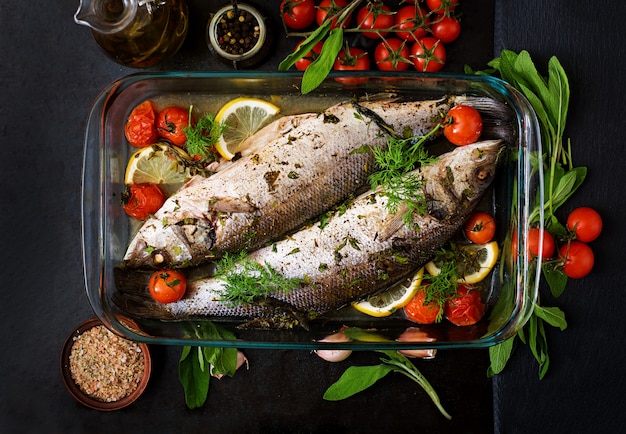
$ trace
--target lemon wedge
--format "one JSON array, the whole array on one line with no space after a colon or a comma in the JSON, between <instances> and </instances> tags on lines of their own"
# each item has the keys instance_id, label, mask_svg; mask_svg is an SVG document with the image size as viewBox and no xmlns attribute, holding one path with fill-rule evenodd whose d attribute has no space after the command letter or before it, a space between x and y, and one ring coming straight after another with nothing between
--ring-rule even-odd
<instances>
[{"instance_id":1,"label":"lemon wedge","mask_svg":"<svg viewBox=\"0 0 626 434\"><path fill-rule=\"evenodd\" d=\"M382 317L389 316L397 310L407 305L417 292L418 288L421 284L424 272L423 266L419 271L415 273L412 277L398 283L381 293L369 297L360 301L351 304L354 308L361 312L374 317Z\"/></svg>"},{"instance_id":2,"label":"lemon wedge","mask_svg":"<svg viewBox=\"0 0 626 434\"><path fill-rule=\"evenodd\" d=\"M227 129L219 138L215 147L222 157L230 161L240 149L241 144L248 138L264 126L274 116L280 111L279 107L265 100L254 98L241 97L230 101L223 106L218 112L215 117L215 122L222 122L227 125Z\"/></svg>"},{"instance_id":3,"label":"lemon wedge","mask_svg":"<svg viewBox=\"0 0 626 434\"><path fill-rule=\"evenodd\" d=\"M125 175L125 184L141 184L145 183L158 184L167 196L172 194L191 178L190 171L185 165L180 163L181 159L186 159L191 160L188 154L180 148L163 143L155 143L136 152L131 156L127 164Z\"/></svg>"},{"instance_id":4,"label":"lemon wedge","mask_svg":"<svg viewBox=\"0 0 626 434\"><path fill-rule=\"evenodd\" d=\"M466 259L467 263L457 264L457 268L463 276L458 279L458 283L473 284L478 283L487 277L497 262L499 253L498 243L495 241L484 244L468 244L457 247L462 250L464 254L462 256ZM442 271L434 261L430 261L425 267L427 272L434 277Z\"/></svg>"}]
</instances>

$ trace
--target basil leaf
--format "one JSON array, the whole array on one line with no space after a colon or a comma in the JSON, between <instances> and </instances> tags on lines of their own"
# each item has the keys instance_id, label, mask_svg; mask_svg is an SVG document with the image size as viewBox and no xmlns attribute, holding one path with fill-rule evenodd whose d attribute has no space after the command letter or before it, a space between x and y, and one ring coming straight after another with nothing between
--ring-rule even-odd
<instances>
[{"instance_id":1,"label":"basil leaf","mask_svg":"<svg viewBox=\"0 0 626 434\"><path fill-rule=\"evenodd\" d=\"M183 387L185 396L185 401L189 409L199 408L205 403L208 393L210 374L207 368L205 371L201 366L202 361L201 350L198 354L189 347L184 347L183 352L184 358L181 356L178 369L179 379ZM192 347L195 349L200 350L200 347Z\"/></svg>"},{"instance_id":2,"label":"basil leaf","mask_svg":"<svg viewBox=\"0 0 626 434\"><path fill-rule=\"evenodd\" d=\"M548 88L550 92L551 98L552 109L557 127L561 136L565 127L570 95L570 91L568 79L560 63L554 55L548 62Z\"/></svg>"},{"instance_id":3,"label":"basil leaf","mask_svg":"<svg viewBox=\"0 0 626 434\"><path fill-rule=\"evenodd\" d=\"M366 389L391 372L396 369L392 366L384 364L370 366L352 366L347 369L338 380L327 389L323 396L323 399L331 401L341 400L349 397Z\"/></svg>"},{"instance_id":4,"label":"basil leaf","mask_svg":"<svg viewBox=\"0 0 626 434\"><path fill-rule=\"evenodd\" d=\"M548 353L548 348L547 339L545 334L545 330L543 321L539 321L539 333L540 341L539 339L540 355L537 359L539 366L539 378L543 379L548 370L550 361Z\"/></svg>"},{"instance_id":5,"label":"basil leaf","mask_svg":"<svg viewBox=\"0 0 626 434\"><path fill-rule=\"evenodd\" d=\"M281 71L285 71L292 67L296 62L308 54L318 42L325 38L332 23L332 20L327 20L310 35L300 44L296 50L285 58L279 65L278 70Z\"/></svg>"},{"instance_id":6,"label":"basil leaf","mask_svg":"<svg viewBox=\"0 0 626 434\"><path fill-rule=\"evenodd\" d=\"M511 356L515 339L515 336L513 336L499 344L489 348L490 366L488 372L488 376L491 377L502 372Z\"/></svg>"},{"instance_id":7,"label":"basil leaf","mask_svg":"<svg viewBox=\"0 0 626 434\"><path fill-rule=\"evenodd\" d=\"M535 304L534 309L534 314L550 325L558 328L562 331L567 328L567 323L565 319L565 315L563 311L557 307L543 307Z\"/></svg>"},{"instance_id":8,"label":"basil leaf","mask_svg":"<svg viewBox=\"0 0 626 434\"><path fill-rule=\"evenodd\" d=\"M552 294L555 298L560 296L564 291L568 280L566 275L560 270L555 269L554 264L542 264L542 273L549 287Z\"/></svg>"},{"instance_id":9,"label":"basil leaf","mask_svg":"<svg viewBox=\"0 0 626 434\"><path fill-rule=\"evenodd\" d=\"M306 94L318 87L323 81L331 70L333 66L337 56L341 49L343 41L343 30L340 26L331 30L330 33L323 46L319 56L308 66L303 75L301 93Z\"/></svg>"}]
</instances>

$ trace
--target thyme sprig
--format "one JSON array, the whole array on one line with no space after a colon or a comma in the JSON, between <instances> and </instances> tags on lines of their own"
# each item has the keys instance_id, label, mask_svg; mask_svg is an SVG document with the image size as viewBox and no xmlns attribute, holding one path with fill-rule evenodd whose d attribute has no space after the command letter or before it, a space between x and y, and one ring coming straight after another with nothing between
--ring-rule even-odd
<instances>
[{"instance_id":1,"label":"thyme sprig","mask_svg":"<svg viewBox=\"0 0 626 434\"><path fill-rule=\"evenodd\" d=\"M247 253L243 252L237 255L225 255L218 264L215 277L225 282L224 291L222 295L222 300L231 305L248 304L277 293L286 293L295 289L301 284L302 279L285 277L268 264L260 264L245 257Z\"/></svg>"}]
</instances>

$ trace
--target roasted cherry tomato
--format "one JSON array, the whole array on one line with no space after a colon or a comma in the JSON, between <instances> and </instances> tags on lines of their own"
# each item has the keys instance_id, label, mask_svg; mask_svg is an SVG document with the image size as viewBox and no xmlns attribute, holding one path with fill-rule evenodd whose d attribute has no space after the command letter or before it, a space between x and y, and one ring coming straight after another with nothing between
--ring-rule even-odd
<instances>
[{"instance_id":1,"label":"roasted cherry tomato","mask_svg":"<svg viewBox=\"0 0 626 434\"><path fill-rule=\"evenodd\" d=\"M535 228L531 228L528 233L528 250L530 255L534 257L549 258L553 257L555 250L555 243L551 234L544 229ZM541 238L543 238L543 246L541 251L539 250L539 246Z\"/></svg>"},{"instance_id":2,"label":"roasted cherry tomato","mask_svg":"<svg viewBox=\"0 0 626 434\"><path fill-rule=\"evenodd\" d=\"M441 308L436 301L431 301L427 304L424 304L426 293L425 289L420 288L413 299L403 308L406 317L412 321L421 324L431 324L436 322Z\"/></svg>"},{"instance_id":3,"label":"roasted cherry tomato","mask_svg":"<svg viewBox=\"0 0 626 434\"><path fill-rule=\"evenodd\" d=\"M157 132L159 136L170 141L174 145L182 147L185 143L186 137L184 129L189 126L189 112L181 107L175 106L170 106L160 111L157 116L156 125Z\"/></svg>"},{"instance_id":4,"label":"roasted cherry tomato","mask_svg":"<svg viewBox=\"0 0 626 434\"><path fill-rule=\"evenodd\" d=\"M448 16L439 16L438 18L431 22L430 28L433 36L439 40L444 43L450 43L456 40L459 36L461 31L461 27L460 23L456 18Z\"/></svg>"},{"instance_id":5,"label":"roasted cherry tomato","mask_svg":"<svg viewBox=\"0 0 626 434\"><path fill-rule=\"evenodd\" d=\"M186 279L183 273L177 270L161 270L154 273L151 277L149 283L149 291L152 297L157 301L161 303L171 303L179 300L184 296L186 289Z\"/></svg>"},{"instance_id":6,"label":"roasted cherry tomato","mask_svg":"<svg viewBox=\"0 0 626 434\"><path fill-rule=\"evenodd\" d=\"M333 69L340 71L349 71L370 70L370 61L366 52L360 48L350 47L347 50L345 49L340 52L337 57L334 64ZM336 81L346 84L357 84L367 82L367 77L351 77L347 78L341 77L339 78L335 78Z\"/></svg>"},{"instance_id":7,"label":"roasted cherry tomato","mask_svg":"<svg viewBox=\"0 0 626 434\"><path fill-rule=\"evenodd\" d=\"M159 186L155 184L135 184L129 186L122 195L122 202L124 210L130 216L142 220L147 219L149 215L153 214L160 209L166 199L165 195Z\"/></svg>"},{"instance_id":8,"label":"roasted cherry tomato","mask_svg":"<svg viewBox=\"0 0 626 434\"><path fill-rule=\"evenodd\" d=\"M590 273L594 265L595 260L593 250L588 245L578 241L572 241L563 245L559 250L560 257L565 260L563 267L563 271L569 278L580 278L584 277Z\"/></svg>"},{"instance_id":9,"label":"roasted cherry tomato","mask_svg":"<svg viewBox=\"0 0 626 434\"><path fill-rule=\"evenodd\" d=\"M297 70L302 71L306 70L311 63L316 60L321 52L323 46L323 41L316 43L310 52L300 59L294 63ZM303 41L301 41L296 48L300 45Z\"/></svg>"},{"instance_id":10,"label":"roasted cherry tomato","mask_svg":"<svg viewBox=\"0 0 626 434\"><path fill-rule=\"evenodd\" d=\"M465 285L460 285L457 289L457 295L447 301L444 307L444 313L447 319L454 324L460 326L467 326L475 324L482 318L485 312L485 304L482 302L480 292Z\"/></svg>"},{"instance_id":11,"label":"roasted cherry tomato","mask_svg":"<svg viewBox=\"0 0 626 434\"><path fill-rule=\"evenodd\" d=\"M426 4L429 10L439 15L449 15L451 11L455 9L458 4L458 0L426 0Z\"/></svg>"},{"instance_id":12,"label":"roasted cherry tomato","mask_svg":"<svg viewBox=\"0 0 626 434\"><path fill-rule=\"evenodd\" d=\"M361 33L366 37L372 39L377 39L387 35L389 32L383 30L392 28L394 24L394 17L390 8L381 2L368 3L360 9L357 14L357 27L362 30L365 30Z\"/></svg>"},{"instance_id":13,"label":"roasted cherry tomato","mask_svg":"<svg viewBox=\"0 0 626 434\"><path fill-rule=\"evenodd\" d=\"M432 37L423 37L414 43L410 52L410 57L412 58L415 69L421 72L435 72L440 70L444 65L446 61L446 51L442 42Z\"/></svg>"},{"instance_id":14,"label":"roasted cherry tomato","mask_svg":"<svg viewBox=\"0 0 626 434\"><path fill-rule=\"evenodd\" d=\"M154 107L151 101L144 101L132 110L125 125L125 134L126 138L131 145L137 147L145 147L154 143L158 137L155 124L155 120L156 116Z\"/></svg>"},{"instance_id":15,"label":"roasted cherry tomato","mask_svg":"<svg viewBox=\"0 0 626 434\"><path fill-rule=\"evenodd\" d=\"M406 41L401 40L397 38L390 37L378 43L375 49L374 56L378 69L388 71L403 71L408 69L412 64L411 60L409 60L409 49L406 45Z\"/></svg>"},{"instance_id":16,"label":"roasted cherry tomato","mask_svg":"<svg viewBox=\"0 0 626 434\"><path fill-rule=\"evenodd\" d=\"M596 239L601 233L603 224L602 219L598 212L589 207L580 207L575 209L568 215L567 222L567 227L576 234L576 239L583 242L590 242Z\"/></svg>"},{"instance_id":17,"label":"roasted cherry tomato","mask_svg":"<svg viewBox=\"0 0 626 434\"><path fill-rule=\"evenodd\" d=\"M495 237L496 226L494 217L485 212L480 211L474 213L465 224L464 231L467 238L470 241L477 244L484 244L489 242Z\"/></svg>"},{"instance_id":18,"label":"roasted cherry tomato","mask_svg":"<svg viewBox=\"0 0 626 434\"><path fill-rule=\"evenodd\" d=\"M472 107L464 105L457 105L448 111L444 129L444 135L453 144L459 146L467 145L475 142L481 136L483 123L480 113Z\"/></svg>"},{"instance_id":19,"label":"roasted cherry tomato","mask_svg":"<svg viewBox=\"0 0 626 434\"><path fill-rule=\"evenodd\" d=\"M307 28L315 21L316 11L314 0L283 0L280 5L280 11L283 21L288 28L295 30L301 30Z\"/></svg>"},{"instance_id":20,"label":"roasted cherry tomato","mask_svg":"<svg viewBox=\"0 0 626 434\"><path fill-rule=\"evenodd\" d=\"M409 5L400 8L396 13L394 19L394 28L401 31L395 33L396 37L406 40L410 42L414 42L427 35L429 27L429 21L427 12L421 7L414 5Z\"/></svg>"},{"instance_id":21,"label":"roasted cherry tomato","mask_svg":"<svg viewBox=\"0 0 626 434\"><path fill-rule=\"evenodd\" d=\"M322 0L317 7L316 18L316 22L319 27L328 19L332 19L331 29L337 27L337 18L341 13L344 7L348 5L348 0ZM350 20L350 16L343 21L342 25L342 29L349 25Z\"/></svg>"}]
</instances>

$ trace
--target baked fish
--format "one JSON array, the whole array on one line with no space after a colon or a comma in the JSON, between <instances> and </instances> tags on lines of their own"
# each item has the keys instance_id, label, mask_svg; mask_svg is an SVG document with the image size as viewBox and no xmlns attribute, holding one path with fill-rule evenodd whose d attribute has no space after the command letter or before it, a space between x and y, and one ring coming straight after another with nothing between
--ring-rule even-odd
<instances>
[{"instance_id":1,"label":"baked fish","mask_svg":"<svg viewBox=\"0 0 626 434\"><path fill-rule=\"evenodd\" d=\"M286 279L297 279L299 285L288 291L277 289L251 302L236 304L226 301L227 276L189 279L186 295L178 302L161 304L152 300L145 286L137 290L123 273L138 273L133 270L120 270L114 301L123 310L134 316L164 319L177 319L201 317L236 317L255 318L272 317L273 311L267 306L279 306L278 310L296 312L299 324L305 323L307 318L321 315L355 300L377 292L408 276L428 261L459 229L481 200L483 194L494 178L499 156L503 148L502 140L491 140L457 148L440 156L435 162L414 172L423 181L422 188L428 214L412 213L410 225L402 214L402 205L396 213L389 213L388 196L380 189L367 191L350 202L344 212L333 215L325 225L315 223L273 244L251 252L243 260L279 274ZM275 318L267 321L276 325ZM235 274L244 269L243 264Z\"/></svg>"},{"instance_id":2,"label":"baked fish","mask_svg":"<svg viewBox=\"0 0 626 434\"><path fill-rule=\"evenodd\" d=\"M386 134L422 136L430 131L454 103L467 98L454 96L437 100L398 102L390 100L340 103L321 112L282 117L253 135L244 147L247 151L239 160L208 178L195 178L165 202L161 209L144 223L129 244L123 260L123 266L137 268L189 266L199 264L228 252L256 249L294 230L344 200L361 187L367 187L367 179L374 169L372 152L354 152L365 147L386 147Z\"/></svg>"}]
</instances>

